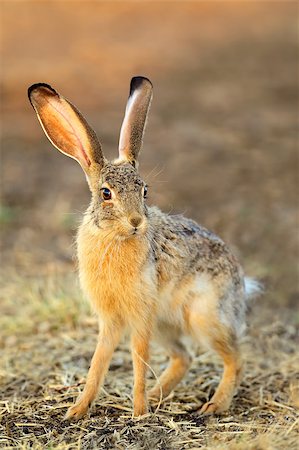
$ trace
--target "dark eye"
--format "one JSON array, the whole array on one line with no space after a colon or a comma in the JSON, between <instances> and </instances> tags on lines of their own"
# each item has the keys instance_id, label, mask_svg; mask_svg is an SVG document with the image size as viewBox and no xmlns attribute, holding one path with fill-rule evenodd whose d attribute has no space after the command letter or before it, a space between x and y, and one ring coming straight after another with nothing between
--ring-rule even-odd
<instances>
[{"instance_id":1,"label":"dark eye","mask_svg":"<svg viewBox=\"0 0 299 450\"><path fill-rule=\"evenodd\" d=\"M144 186L144 189L143 194L144 198L147 198L148 188L147 186Z\"/></svg>"},{"instance_id":2,"label":"dark eye","mask_svg":"<svg viewBox=\"0 0 299 450\"><path fill-rule=\"evenodd\" d=\"M106 188L102 188L101 190L102 198L105 200L110 200L112 196L110 189Z\"/></svg>"}]
</instances>

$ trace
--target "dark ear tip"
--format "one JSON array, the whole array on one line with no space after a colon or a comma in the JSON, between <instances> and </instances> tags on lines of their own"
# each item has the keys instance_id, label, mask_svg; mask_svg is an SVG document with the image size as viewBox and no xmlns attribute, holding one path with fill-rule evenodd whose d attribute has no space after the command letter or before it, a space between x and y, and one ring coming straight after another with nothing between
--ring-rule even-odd
<instances>
[{"instance_id":1,"label":"dark ear tip","mask_svg":"<svg viewBox=\"0 0 299 450\"><path fill-rule=\"evenodd\" d=\"M148 78L141 76L136 76L131 79L130 88L130 95L137 89L143 85L141 84L149 84L151 88L153 87L152 83Z\"/></svg>"},{"instance_id":2,"label":"dark ear tip","mask_svg":"<svg viewBox=\"0 0 299 450\"><path fill-rule=\"evenodd\" d=\"M53 94L58 95L58 94L49 84L45 83L36 83L32 85L28 88L28 97L31 103L31 93L36 89L43 87L49 89Z\"/></svg>"}]
</instances>

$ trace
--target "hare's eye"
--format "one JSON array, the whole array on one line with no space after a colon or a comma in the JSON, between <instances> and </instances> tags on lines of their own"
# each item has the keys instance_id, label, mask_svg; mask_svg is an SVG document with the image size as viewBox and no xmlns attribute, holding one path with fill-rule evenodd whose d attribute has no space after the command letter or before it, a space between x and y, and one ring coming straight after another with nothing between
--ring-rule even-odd
<instances>
[{"instance_id":1,"label":"hare's eye","mask_svg":"<svg viewBox=\"0 0 299 450\"><path fill-rule=\"evenodd\" d=\"M144 186L143 194L144 198L147 198L148 188L147 186Z\"/></svg>"},{"instance_id":2,"label":"hare's eye","mask_svg":"<svg viewBox=\"0 0 299 450\"><path fill-rule=\"evenodd\" d=\"M105 200L110 200L112 196L110 189L106 188L102 188L101 191L102 198Z\"/></svg>"}]
</instances>

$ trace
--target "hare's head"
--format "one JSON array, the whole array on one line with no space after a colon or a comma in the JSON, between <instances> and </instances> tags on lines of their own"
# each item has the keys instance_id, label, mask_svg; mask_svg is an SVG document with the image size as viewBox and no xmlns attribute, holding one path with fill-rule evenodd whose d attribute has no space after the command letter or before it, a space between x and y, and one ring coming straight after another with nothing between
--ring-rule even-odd
<instances>
[{"instance_id":1,"label":"hare's head","mask_svg":"<svg viewBox=\"0 0 299 450\"><path fill-rule=\"evenodd\" d=\"M152 83L145 77L135 77L131 80L130 91L125 114L120 134L118 159L108 162L102 152L100 143L95 133L75 106L62 97L49 85L42 83L32 85L28 91L29 99L37 114L38 118L45 133L51 142L58 150L76 160L81 166L85 173L92 195L92 201L90 211L92 219L97 226L104 229L113 226L119 234L125 237L144 234L147 228L147 212L144 199L146 198L147 186L137 172L137 158L142 145L143 134L152 96Z\"/></svg>"}]
</instances>

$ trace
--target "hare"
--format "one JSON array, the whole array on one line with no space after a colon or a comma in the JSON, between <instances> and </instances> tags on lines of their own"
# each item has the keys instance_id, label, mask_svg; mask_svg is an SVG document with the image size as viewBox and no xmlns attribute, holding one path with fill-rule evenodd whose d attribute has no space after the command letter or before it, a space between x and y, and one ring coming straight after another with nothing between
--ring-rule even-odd
<instances>
[{"instance_id":1,"label":"hare","mask_svg":"<svg viewBox=\"0 0 299 450\"><path fill-rule=\"evenodd\" d=\"M221 239L195 222L180 215L168 215L146 204L147 186L138 173L138 156L141 148L146 121L152 98L152 83L146 78L138 76L131 79L130 91L120 135L118 158L110 162L104 157L100 143L95 133L75 106L61 96L48 84L40 83L32 85L28 92L29 98L44 131L51 142L58 150L76 160L84 170L91 193L91 202L84 216L77 235L77 251L81 286L98 314L99 322L99 335L84 389L74 405L68 411L66 417L78 419L85 415L98 393L113 353L125 329L130 331L134 376L133 400L135 417L148 412L146 389L146 373L148 365L150 340L154 339L161 343L169 355L170 363L147 396L154 400L167 397L183 377L190 365L191 358L182 340L183 336L189 336L197 343L205 343L222 358L224 366L223 376L216 391L210 400L201 407L199 414L222 413L229 408L236 388L239 382L242 367L238 340L244 325L247 298L258 289L253 280L244 278L242 270L235 256Z\"/></svg>"}]
</instances>

